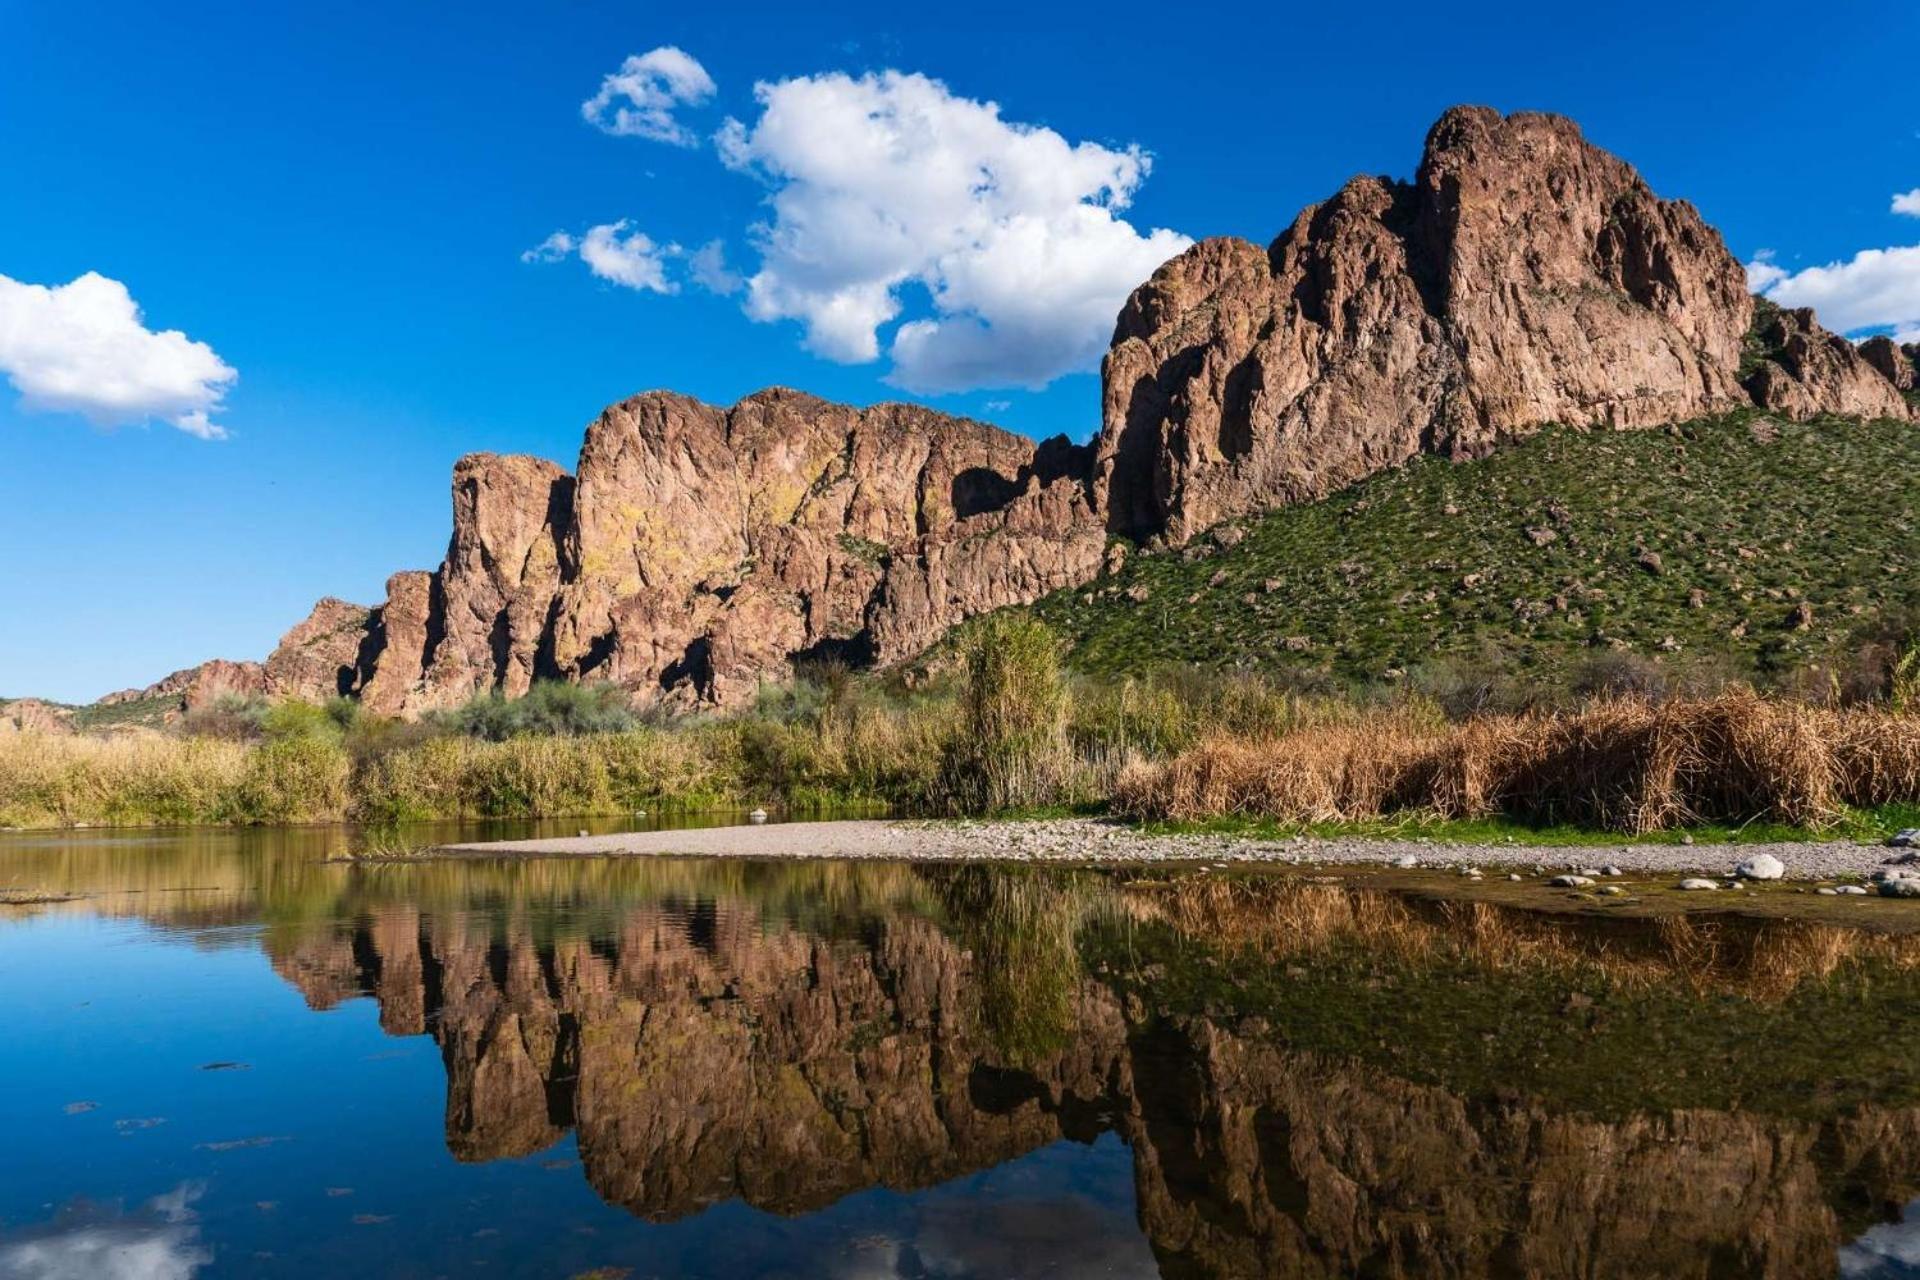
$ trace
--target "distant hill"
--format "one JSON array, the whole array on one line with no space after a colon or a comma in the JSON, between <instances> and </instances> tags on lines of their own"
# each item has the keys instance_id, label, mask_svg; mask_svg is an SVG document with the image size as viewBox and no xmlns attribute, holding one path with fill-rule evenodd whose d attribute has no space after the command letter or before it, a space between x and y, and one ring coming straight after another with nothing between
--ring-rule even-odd
<instances>
[{"instance_id":1,"label":"distant hill","mask_svg":"<svg viewBox=\"0 0 1920 1280\"><path fill-rule=\"evenodd\" d=\"M1913 508L1920 468L1920 432L1908 422L1825 419L1799 424L1750 411L1667 429L1629 432L1550 429L1481 460L1457 464L1426 456L1323 500L1225 524L1184 549L1134 555L1118 575L1041 600L1035 611L1072 641L1074 664L1092 672L1127 672L1167 663L1322 672L1342 679L1379 680L1447 657L1520 674L1555 675L1601 651L1631 650L1681 670L1711 662L1719 672L1770 679L1843 656L1920 605L1920 513Z\"/></svg>"}]
</instances>

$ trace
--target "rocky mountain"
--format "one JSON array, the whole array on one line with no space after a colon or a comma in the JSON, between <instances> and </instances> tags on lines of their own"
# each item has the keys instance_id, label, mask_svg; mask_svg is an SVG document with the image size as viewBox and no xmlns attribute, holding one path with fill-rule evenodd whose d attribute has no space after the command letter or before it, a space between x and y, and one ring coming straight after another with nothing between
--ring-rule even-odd
<instances>
[{"instance_id":1,"label":"rocky mountain","mask_svg":"<svg viewBox=\"0 0 1920 1280\"><path fill-rule=\"evenodd\" d=\"M1749 356L1755 311L1740 264L1689 203L1659 199L1629 165L1585 141L1573 121L1549 115L1456 107L1434 124L1413 181L1356 177L1327 202L1307 208L1266 250L1239 239L1204 240L1165 265L1125 304L1106 363L1095 497L1110 529L1180 543L1223 519L1322 496L1423 452L1468 459L1546 423L1632 430L1756 404L1800 418L1822 413L1908 418L1911 410L1882 365L1817 326L1810 312L1770 312Z\"/></svg>"},{"instance_id":2,"label":"rocky mountain","mask_svg":"<svg viewBox=\"0 0 1920 1280\"><path fill-rule=\"evenodd\" d=\"M1748 295L1742 266L1689 203L1660 199L1628 164L1587 142L1566 118L1458 107L1434 124L1412 181L1362 176L1302 213L1267 249L1237 238L1202 241L1164 266L1125 303L1103 368L1102 426L1092 446L1033 442L983 424L900 403L858 409L775 388L723 409L661 391L614 404L589 426L574 474L537 458L475 454L455 465L452 544L439 569L395 574L384 603L370 610L324 600L263 664L209 664L127 697L176 694L185 705L224 689L317 697L352 693L383 712L411 714L492 690L518 694L538 677L618 682L640 702L732 703L811 657L882 666L915 655L963 618L1089 581L1119 559L1108 538L1179 544L1226 519L1316 499L1422 454L1474 459L1547 423L1627 431L1756 405L1797 420L1828 414L1911 420L1916 351L1882 338L1858 347L1821 329L1810 311L1785 312Z\"/></svg>"}]
</instances>

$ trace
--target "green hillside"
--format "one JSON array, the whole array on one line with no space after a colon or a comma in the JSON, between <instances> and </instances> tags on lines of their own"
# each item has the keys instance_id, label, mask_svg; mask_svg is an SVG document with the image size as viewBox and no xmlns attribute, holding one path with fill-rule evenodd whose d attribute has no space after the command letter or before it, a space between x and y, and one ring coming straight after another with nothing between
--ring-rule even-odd
<instances>
[{"instance_id":1,"label":"green hillside","mask_svg":"<svg viewBox=\"0 0 1920 1280\"><path fill-rule=\"evenodd\" d=\"M1809 667L1854 664L1863 645L1904 635L1920 595L1920 429L1911 424L1828 420L1804 425L1745 413L1648 432L1587 432L1554 428L1470 464L1423 458L1321 502L1219 527L1183 550L1134 553L1121 573L1041 601L1035 611L1071 641L1074 665L1093 674L1135 671L1167 664L1297 670L1314 678L1372 681L1448 668L1503 672L1521 679L1562 679L1598 655L1631 651L1674 671L1784 683L1827 678Z\"/></svg>"}]
</instances>

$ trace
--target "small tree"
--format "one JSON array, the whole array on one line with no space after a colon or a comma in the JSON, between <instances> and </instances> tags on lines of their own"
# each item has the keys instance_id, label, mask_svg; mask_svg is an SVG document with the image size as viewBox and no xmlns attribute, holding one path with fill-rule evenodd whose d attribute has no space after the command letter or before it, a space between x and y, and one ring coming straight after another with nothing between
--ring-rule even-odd
<instances>
[{"instance_id":1,"label":"small tree","mask_svg":"<svg viewBox=\"0 0 1920 1280\"><path fill-rule=\"evenodd\" d=\"M973 633L965 645L966 679L957 736L949 741L943 754L942 783L950 805L962 812L988 813L1049 803L1058 798L1068 771L1068 694L1060 663L1060 643L1046 625L1025 616L1001 614L987 618Z\"/></svg>"}]
</instances>

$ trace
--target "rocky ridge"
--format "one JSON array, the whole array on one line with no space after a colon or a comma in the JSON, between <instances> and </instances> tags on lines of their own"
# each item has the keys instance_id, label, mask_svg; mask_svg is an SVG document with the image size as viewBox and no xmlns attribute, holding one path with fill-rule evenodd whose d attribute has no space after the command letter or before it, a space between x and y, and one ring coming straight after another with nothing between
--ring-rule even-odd
<instances>
[{"instance_id":1,"label":"rocky ridge","mask_svg":"<svg viewBox=\"0 0 1920 1280\"><path fill-rule=\"evenodd\" d=\"M1755 405L1800 420L1825 414L1912 419L1916 350L1880 338L1859 347L1820 328L1812 313L1755 303L1738 262L1690 203L1658 198L1636 172L1558 116L1458 107L1434 124L1412 181L1362 176L1304 212L1267 248L1233 238L1205 240L1164 265L1126 301L1103 370L1102 428L1092 446L1034 442L980 423L900 403L856 409L776 387L723 409L663 391L611 405L588 429L575 473L536 458L476 453L455 465L452 543L438 569L395 574L384 603L370 610L324 600L263 664L210 663L126 696L177 696L187 706L227 691L314 697L353 694L383 713L413 714L488 691L520 694L537 678L614 681L641 703L734 704L810 659L883 666L915 655L964 618L1090 581L1109 563L1108 537L1178 545L1224 520L1321 497L1423 453L1473 459L1545 424L1635 430Z\"/></svg>"}]
</instances>

